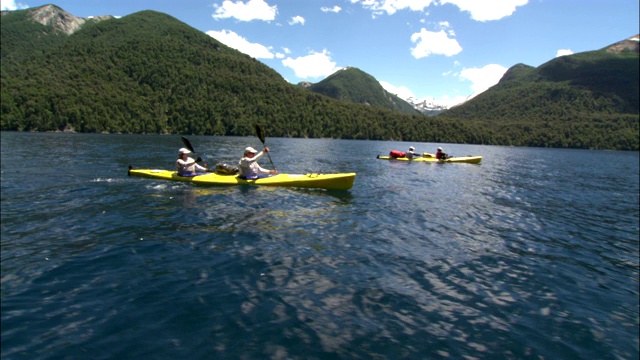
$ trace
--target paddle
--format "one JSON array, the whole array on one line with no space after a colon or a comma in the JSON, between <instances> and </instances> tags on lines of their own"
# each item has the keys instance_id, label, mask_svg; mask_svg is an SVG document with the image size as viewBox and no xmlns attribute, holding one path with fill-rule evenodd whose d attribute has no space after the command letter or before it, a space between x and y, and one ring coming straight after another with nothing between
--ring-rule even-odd
<instances>
[{"instance_id":1,"label":"paddle","mask_svg":"<svg viewBox=\"0 0 640 360\"><path fill-rule=\"evenodd\" d=\"M187 149L188 149L192 152L197 156L196 162L202 162L202 160L201 158L194 149L190 142L186 137L182 136L181 139Z\"/></svg>"},{"instance_id":2,"label":"paddle","mask_svg":"<svg viewBox=\"0 0 640 360\"><path fill-rule=\"evenodd\" d=\"M266 147L265 140L265 133L263 128L258 124L256 124L255 129L256 127L256 132L258 137L262 143L264 147ZM276 170L275 166L271 158L269 153L267 152L268 157L271 164L274 170Z\"/></svg>"}]
</instances>

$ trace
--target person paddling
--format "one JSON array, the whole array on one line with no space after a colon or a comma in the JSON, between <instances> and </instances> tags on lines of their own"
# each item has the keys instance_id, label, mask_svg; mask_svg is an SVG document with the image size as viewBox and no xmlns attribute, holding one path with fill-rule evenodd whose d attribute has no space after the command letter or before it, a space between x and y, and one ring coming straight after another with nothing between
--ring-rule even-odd
<instances>
[{"instance_id":1,"label":"person paddling","mask_svg":"<svg viewBox=\"0 0 640 360\"><path fill-rule=\"evenodd\" d=\"M440 160L445 160L447 158L447 154L445 153L444 152L442 147L438 147L436 155L436 158Z\"/></svg>"},{"instance_id":2,"label":"person paddling","mask_svg":"<svg viewBox=\"0 0 640 360\"><path fill-rule=\"evenodd\" d=\"M190 150L185 148L180 148L178 158L176 161L176 167L178 175L183 176L194 176L198 175L198 171L202 172L206 172L207 168L197 164L197 160L195 160L188 155L192 152Z\"/></svg>"},{"instance_id":3,"label":"person paddling","mask_svg":"<svg viewBox=\"0 0 640 360\"><path fill-rule=\"evenodd\" d=\"M247 180L251 180L266 177L270 175L274 175L278 174L277 170L271 170L263 168L256 161L261 158L265 154L269 152L269 148L265 147L263 151L259 152L251 147L247 147L244 151L243 157L240 160L238 165L239 171L239 178Z\"/></svg>"},{"instance_id":4,"label":"person paddling","mask_svg":"<svg viewBox=\"0 0 640 360\"><path fill-rule=\"evenodd\" d=\"M408 151L406 153L405 157L411 160L414 158L415 154L415 148L412 146L410 146Z\"/></svg>"}]
</instances>

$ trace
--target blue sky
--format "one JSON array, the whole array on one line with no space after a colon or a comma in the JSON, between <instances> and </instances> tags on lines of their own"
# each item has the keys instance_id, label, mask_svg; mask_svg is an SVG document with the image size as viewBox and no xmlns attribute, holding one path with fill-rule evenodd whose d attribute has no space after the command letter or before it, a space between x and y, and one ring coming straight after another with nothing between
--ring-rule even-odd
<instances>
[{"instance_id":1,"label":"blue sky","mask_svg":"<svg viewBox=\"0 0 640 360\"><path fill-rule=\"evenodd\" d=\"M125 16L138 11L150 9L168 14L232 47L252 56L278 72L288 81L295 84L301 81L319 82L334 72L346 67L356 67L375 77L387 90L400 96L450 105L459 103L485 90L496 83L509 67L521 63L536 67L558 56L599 49L639 33L639 0L181 0L53 0L49 2L30 0L1 0L2 10L13 10L53 3L77 17L105 15Z\"/></svg>"}]
</instances>

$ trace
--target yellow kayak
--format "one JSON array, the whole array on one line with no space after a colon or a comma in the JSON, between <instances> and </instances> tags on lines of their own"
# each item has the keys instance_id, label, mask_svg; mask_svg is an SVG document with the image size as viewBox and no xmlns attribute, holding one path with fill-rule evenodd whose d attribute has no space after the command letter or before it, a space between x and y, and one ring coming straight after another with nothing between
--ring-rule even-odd
<instances>
[{"instance_id":1,"label":"yellow kayak","mask_svg":"<svg viewBox=\"0 0 640 360\"><path fill-rule=\"evenodd\" d=\"M430 162L453 163L468 163L477 164L482 161L482 156L470 156L472 155L464 156L458 156L450 157L444 160L440 160L436 158L434 154L427 153L423 153L422 157L417 156L411 159L404 157L395 158L390 156L378 155L377 157L378 159L389 160L407 161L420 162Z\"/></svg>"},{"instance_id":2,"label":"yellow kayak","mask_svg":"<svg viewBox=\"0 0 640 360\"><path fill-rule=\"evenodd\" d=\"M189 182L202 185L250 185L273 186L289 187L314 188L337 190L347 190L352 188L356 173L318 174L280 174L253 180L240 179L237 175L222 175L213 172L195 176L179 176L176 171L156 169L134 169L130 167L127 175L154 179L174 181Z\"/></svg>"}]
</instances>

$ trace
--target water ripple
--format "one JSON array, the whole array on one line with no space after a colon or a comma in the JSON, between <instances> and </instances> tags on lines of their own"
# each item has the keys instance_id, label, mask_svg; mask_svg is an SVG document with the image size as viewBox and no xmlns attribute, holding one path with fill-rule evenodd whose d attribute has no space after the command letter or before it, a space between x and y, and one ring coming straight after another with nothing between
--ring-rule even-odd
<instances>
[{"instance_id":1,"label":"water ripple","mask_svg":"<svg viewBox=\"0 0 640 360\"><path fill-rule=\"evenodd\" d=\"M2 162L1 233L2 358L140 358L381 359L465 358L632 359L638 356L638 153L602 152L463 146L453 151L484 154L482 165L384 162L366 154L407 147L401 143L298 139L272 139L273 160L283 172L326 171L355 171L359 174L351 192L251 187L203 187L126 177L127 164L168 168L180 138L168 136L122 136L2 133L3 158L9 149L20 149L29 158L43 161L18 171ZM246 138L193 137L201 154L216 154L225 159L236 159L235 150L257 145ZM73 159L87 166L67 165ZM412 144L429 148L435 144ZM55 161L61 168L47 166Z\"/></svg>"}]
</instances>

